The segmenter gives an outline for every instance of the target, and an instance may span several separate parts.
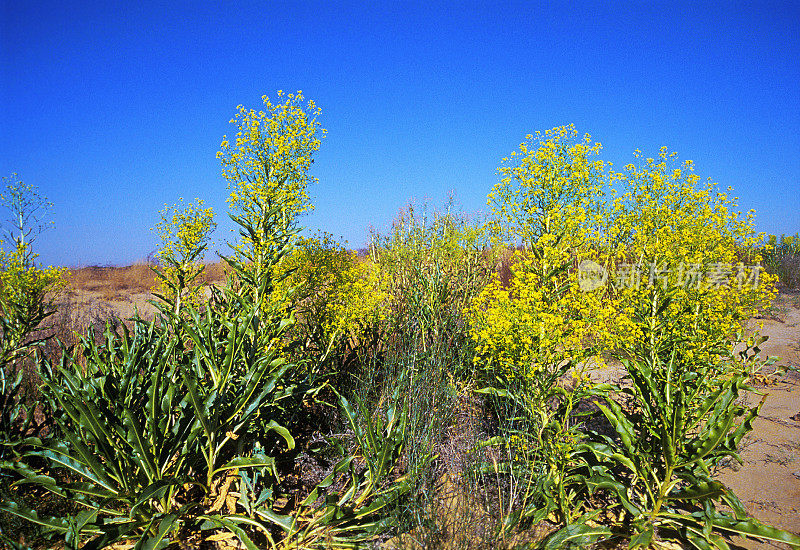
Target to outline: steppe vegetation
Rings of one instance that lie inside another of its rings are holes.
[[[300,215],[312,207],[308,193],[313,157],[324,136],[317,107],[297,93],[264,100],[263,111],[237,109],[235,137],[223,140],[219,156],[229,188],[230,215],[241,231],[213,275],[202,263],[215,217],[201,201],[164,208],[156,229],[163,241],[155,265],[117,270],[105,286],[106,269],[74,270],[71,291],[65,270],[38,267],[28,239],[46,201],[14,178],[6,204],[20,221],[6,237],[0,279],[2,377],[0,387],[0,537],[9,548],[355,548],[537,548],[598,547],[727,549],[734,534],[800,546],[799,536],[757,522],[717,475],[721,463],[735,459],[761,405],[742,404],[754,376],[780,375],[758,352],[762,337],[746,330],[747,320],[770,307],[778,278],[795,285],[791,240],[766,241],[754,232],[754,214],[739,214],[735,198],[695,174],[693,165],[664,148],[652,159],[641,155],[619,173],[600,158],[601,147],[569,125],[529,136],[501,165],[486,220],[473,220],[449,207],[437,212],[410,205],[386,235],[375,235],[367,254],[359,256],[328,235],[300,237]],[[152,294],[153,311],[102,323],[55,312],[79,288],[107,289],[110,299],[123,283]],[[595,374],[610,370],[620,375],[601,383]]]

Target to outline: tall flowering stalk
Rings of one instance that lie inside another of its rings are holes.
[[[63,286],[67,269],[50,267],[42,268],[36,265],[37,254],[33,252],[32,245],[36,238],[48,225],[44,220],[53,205],[39,193],[37,187],[21,182],[14,173],[10,178],[3,178],[5,187],[0,195],[0,202],[10,216],[5,224],[5,233],[0,243],[0,313],[2,317],[2,354],[3,366],[29,344],[26,340],[53,311],[52,302],[54,297]]]
[[[285,94],[279,90],[276,104],[263,95],[264,110],[257,111],[239,106],[238,111],[231,123],[238,126],[232,143],[225,135],[216,156],[221,160],[223,176],[228,182],[231,217],[240,227],[240,242],[233,246],[234,256],[228,260],[238,275],[254,293],[255,302],[261,301],[271,293],[274,286],[273,268],[289,250],[296,231],[295,225],[296,217],[312,208],[306,187],[317,180],[309,172],[325,131],[317,119],[320,110],[312,100],[304,104],[302,92]]]
[[[201,295],[201,277],[204,268],[202,262],[204,254],[207,249],[210,235],[216,227],[212,207],[204,207],[203,199],[196,199],[194,203],[183,206],[183,198],[180,203],[172,206],[166,205],[160,213],[161,219],[155,228],[162,240],[162,244],[157,256],[162,265],[160,269],[156,270],[159,280],[156,287],[156,295],[169,305],[173,312],[177,314],[183,305],[199,306]]]

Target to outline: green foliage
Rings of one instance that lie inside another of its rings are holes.
[[[800,233],[793,236],[781,235],[779,239],[776,235],[770,235],[767,241],[761,248],[762,264],[768,273],[776,276],[781,284],[789,288],[800,288]]]
[[[402,326],[434,340],[442,338],[446,334],[465,332],[464,311],[490,278],[497,252],[490,247],[486,230],[455,211],[451,203],[444,212],[434,212],[431,216],[425,208],[419,214],[411,204],[396,220],[387,237],[374,236],[371,248],[371,256],[379,268],[390,300],[391,322],[394,327]],[[419,344],[426,347],[426,338],[421,338]]]
[[[449,208],[433,214],[408,207],[385,237],[375,236],[366,260],[327,237],[299,239],[298,216],[312,207],[306,189],[314,180],[309,171],[320,142],[319,110],[299,94],[279,95],[277,105],[265,98],[265,111],[237,109],[235,142],[223,141],[219,155],[230,190],[231,217],[239,228],[225,288],[212,288],[209,301],[199,301],[200,262],[215,221],[202,202],[166,208],[157,227],[163,241],[160,314],[150,323],[137,317],[100,335],[91,332],[58,357],[39,357],[44,394],[59,436],[31,432],[33,413],[26,406],[20,366],[31,357],[62,273],[36,267],[30,247],[49,203],[14,178],[3,201],[12,210],[11,250],[0,252],[2,402],[0,468],[10,483],[0,510],[40,526],[69,548],[101,548],[118,542],[155,550],[207,536],[235,538],[247,549],[359,548],[388,535],[410,533],[425,546],[434,546],[446,530],[438,492],[442,471],[466,473],[464,484],[480,490],[497,518],[494,544],[533,544],[523,531],[546,520],[559,527],[537,543],[543,548],[586,546],[611,537],[626,537],[634,549],[674,540],[701,548],[728,548],[726,537],[735,533],[800,546],[800,538],[749,519],[735,495],[714,476],[722,460],[733,460],[760,407],[741,405],[748,379],[765,364],[758,356],[760,339],[745,333],[746,351],[732,353],[742,322],[771,300],[773,276],[765,275],[758,286],[749,268],[718,275],[714,283],[687,285],[675,273],[636,283],[613,272],[626,263],[643,263],[665,270],[694,265],[777,262],[769,253],[794,246],[788,238],[757,251],[752,216],[735,213],[736,202],[711,184],[701,186],[689,161],[678,167],[668,151],[615,174],[598,158],[601,146],[568,125],[530,137],[499,167],[500,181],[491,192],[492,220],[480,227]],[[444,455],[466,401],[484,414],[479,439],[457,470]],[[621,360],[627,377],[615,384],[592,384],[589,371],[608,360]],[[511,278],[494,275],[501,247],[524,245],[511,256]],[[51,517],[27,497],[46,494],[67,506]],[[603,526],[598,501],[622,516]],[[310,474],[299,457],[317,462]]]
[[[485,396],[498,418],[498,434],[480,445],[494,449],[491,461],[478,465],[482,476],[502,476],[506,481],[500,508],[503,512],[499,535],[503,539],[513,536],[515,530],[523,529],[548,517],[566,525],[578,524],[582,511],[577,465],[578,448],[584,437],[575,407],[589,395],[590,385],[585,375],[586,365],[582,362],[594,356],[593,345],[603,344],[600,330],[613,313],[599,300],[600,292],[580,292],[572,265],[572,251],[563,233],[558,236],[547,233],[540,236],[515,264],[512,279],[506,287],[497,275],[469,309],[471,333],[476,345],[476,360],[484,387],[477,392]]]
[[[31,407],[36,405],[28,398],[23,379],[23,368],[30,355],[44,341],[36,333],[47,318],[54,313],[53,301],[62,287],[66,271],[58,268],[41,268],[34,263],[37,256],[31,249],[32,243],[44,227],[42,219],[50,207],[50,203],[32,186],[22,183],[15,174],[8,178],[2,178],[6,186],[0,198],[10,215],[4,242],[10,241],[14,245],[10,251],[0,247],[0,397],[2,401],[0,411],[0,458],[4,458],[7,446],[15,444],[30,428],[34,420]]]
[[[24,439],[29,436],[53,429],[49,418],[37,419],[37,411],[41,415],[43,409],[34,386],[38,379],[33,360],[45,339],[41,334],[42,324],[56,311],[52,303],[63,285],[66,270],[50,267],[41,269],[35,262],[37,256],[32,249],[33,242],[45,227],[45,217],[52,205],[34,187],[23,183],[15,175],[3,179],[5,186],[0,199],[10,216],[5,228],[3,245],[12,244],[12,249],[0,248],[0,477],[2,501],[9,497],[7,484],[19,477],[9,470],[24,449]],[[0,540],[5,540],[2,526],[0,526]]]
[[[407,443],[406,432],[408,425],[407,403],[397,387],[384,410],[370,411],[362,400],[358,399],[354,408],[344,396],[339,396],[340,408],[354,437],[354,448],[346,450],[339,441],[333,441],[343,458],[337,462],[331,473],[318,484],[301,503],[293,518],[268,518],[282,527],[286,534],[281,549],[320,548],[356,548],[392,527],[394,522],[390,512],[398,502],[412,490],[415,476],[418,472],[413,469],[398,477],[392,476]],[[347,481],[340,489],[334,489],[334,482],[343,478]]]
[[[49,465],[44,472],[19,463],[15,470],[26,478],[22,483],[33,483],[93,511],[74,537],[94,535],[87,547],[99,548],[118,540],[136,538],[153,548],[165,547],[179,529],[198,529],[198,523],[212,516],[229,471],[252,468],[275,473],[274,453],[279,451],[281,441],[290,448],[295,444],[287,429],[274,421],[282,409],[281,401],[292,397],[284,380],[293,365],[285,363],[274,343],[279,340],[288,323],[278,318],[261,318],[261,310],[230,291],[226,297],[201,313],[188,307],[188,320],[178,316],[168,322],[159,318],[148,324],[135,318],[133,333],[106,328],[105,341],[98,344],[92,334],[82,339],[78,354],[64,353],[59,364],[44,363],[44,392],[59,415],[55,416],[64,440],[27,440],[32,449],[24,455],[28,465],[36,458]],[[35,521],[32,511],[10,506],[5,510]],[[70,526],[53,527],[58,520],[48,520],[55,530],[68,535]],[[69,471],[68,482],[58,474],[59,467]],[[236,301],[236,308],[227,307],[225,302]],[[278,440],[268,438],[270,432],[280,435]]]
[[[233,271],[224,289],[215,289],[202,311],[184,298],[197,274],[193,264],[203,251],[213,221],[201,204],[163,213],[159,229],[166,242],[161,257],[179,273],[162,273],[171,295],[161,297],[169,303],[151,323],[136,317],[117,330],[108,324],[102,338],[90,332],[75,349],[65,349],[59,360],[42,359],[43,392],[52,407],[60,438],[26,438],[20,446],[19,459],[2,465],[16,477],[11,499],[0,505],[2,512],[26,519],[64,541],[66,548],[101,548],[117,542],[134,541],[136,548],[164,548],[196,532],[203,536],[226,529],[249,549],[265,542],[274,548],[304,548],[313,543],[353,547],[392,527],[386,515],[413,486],[395,471],[406,442],[407,402],[397,391],[385,406],[371,410],[361,401],[355,409],[343,395],[339,405],[355,439],[330,441],[325,454],[338,458],[332,472],[300,503],[292,516],[279,511],[282,491],[279,457],[291,456],[296,444],[290,428],[321,389],[310,384],[307,370],[290,359],[297,344],[293,333],[292,284],[283,284],[289,273],[278,268],[291,254],[296,237],[296,216],[301,209],[310,156],[319,144],[312,139],[316,123],[304,117],[292,98],[277,108],[264,134],[255,129],[266,119],[249,119],[251,139],[239,143],[252,157],[222,155],[227,176],[236,175],[231,201],[241,236],[228,263]],[[79,513],[51,518],[29,506],[23,494],[32,487],[78,506]],[[301,127],[308,133],[297,141]]]
[[[741,461],[737,453],[741,439],[749,431],[761,405],[747,407],[740,404],[741,392],[753,390],[746,385],[752,359],[746,349],[739,359],[733,356],[729,341],[716,341],[711,360],[687,362],[677,350],[680,344],[674,340],[668,326],[670,319],[665,315],[671,300],[669,293],[653,290],[653,308],[647,320],[653,334],[646,352],[622,360],[630,385],[603,384],[595,387],[592,392],[601,399],[596,404],[615,432],[615,437],[589,431],[590,440],[583,445],[587,473],[582,482],[591,492],[604,491],[612,494],[625,511],[627,519],[622,532],[631,535],[630,548],[647,548],[655,537],[679,538],[698,548],[728,548],[721,535],[732,532],[796,544],[800,544],[800,537],[762,526],[747,515],[742,505],[729,488],[714,478],[715,469],[724,457]],[[732,513],[717,511],[718,502],[730,508]]]
[[[421,544],[434,545],[446,529],[447,519],[438,512],[440,473],[449,460],[438,457],[455,422],[460,396],[457,386],[471,383],[473,346],[467,332],[463,308],[489,277],[493,264],[492,251],[484,249],[485,239],[481,230],[450,209],[430,215],[410,208],[399,217],[387,237],[374,237],[369,260],[361,260],[377,270],[386,305],[380,321],[380,338],[375,345],[362,349],[358,364],[339,380],[339,391],[348,393],[351,402],[376,403],[378,410],[396,406],[404,411],[403,452],[398,459],[403,468],[403,482],[409,487],[406,496],[386,508],[385,524],[397,533],[412,531]]]
[[[324,234],[317,237],[301,239],[279,265],[277,271],[285,276],[278,285],[279,289],[292,289],[292,306],[296,314],[297,322],[291,332],[300,345],[295,353],[306,358],[315,374],[326,375],[338,369],[347,369],[376,342],[380,335],[380,325],[385,316],[386,293],[382,289],[380,273],[372,261],[359,259],[356,254],[333,240],[330,235]]]
[[[752,213],[743,218],[735,211],[736,202],[711,184],[701,186],[690,161],[674,167],[675,155],[662,148],[658,158],[627,166],[624,173],[607,172],[604,162],[590,159],[601,149],[587,138],[574,145],[575,129],[563,126],[538,137],[534,148],[530,146],[532,135],[500,169],[501,181],[490,195],[495,233],[509,243],[524,243],[509,282],[496,276],[469,308],[471,332],[488,385],[482,391],[496,403],[500,435],[485,443],[508,452],[483,468],[505,479],[509,489],[503,531],[546,517],[552,511],[564,526],[545,545],[605,536],[586,523],[591,516],[583,513],[593,494],[600,492],[619,503],[628,514],[625,526],[613,526],[618,534],[631,535],[631,547],[644,546],[661,536],[674,536],[702,547],[725,545],[719,535],[732,523],[758,537],[768,532],[746,518],[736,497],[713,477],[714,468],[722,457],[733,457],[759,407],[747,409],[736,403],[754,367],[754,360],[734,361],[731,338],[742,330],[741,324],[775,295],[769,275],[758,279],[739,260],[758,263]],[[631,385],[592,387],[583,380],[583,368],[608,357],[624,359]],[[574,407],[591,394],[617,437],[607,437],[584,426]],[[654,270],[623,277],[616,273],[620,262]],[[566,389],[564,380],[570,365],[576,366],[574,389]],[[696,266],[695,278],[716,277],[713,281],[686,280],[687,267]],[[715,501],[735,509],[732,517],[716,511]],[[586,265],[597,277],[586,280]]]

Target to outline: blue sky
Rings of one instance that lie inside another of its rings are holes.
[[[37,241],[41,262],[60,265],[125,264],[145,258],[158,244],[152,230],[163,204],[200,197],[217,210],[221,224],[215,236],[218,243],[232,237],[225,214],[227,190],[215,154],[239,103],[258,109],[261,95],[300,89],[323,109],[321,119],[328,132],[312,168],[320,183],[310,191],[317,209],[301,221],[310,231],[323,230],[345,238],[354,249],[367,243],[371,227],[385,232],[398,210],[411,200],[443,204],[451,192],[465,212],[483,211],[501,159],[517,148],[526,134],[570,123],[604,145],[603,157],[619,166],[631,161],[633,149],[654,157],[662,144],[695,161],[697,173],[734,189],[743,210],[756,209],[758,230],[777,233],[800,232],[800,2],[751,3],[593,2],[359,3],[305,2],[22,2],[0,1],[0,176],[14,172],[53,201],[55,228]]]

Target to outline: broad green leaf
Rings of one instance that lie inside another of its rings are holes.
[[[690,486],[671,492],[667,495],[667,499],[674,500],[694,500],[716,498],[723,494],[726,489],[722,483],[715,481],[707,481],[695,480]]]
[[[139,508],[150,500],[161,498],[169,487],[182,484],[182,481],[175,478],[164,478],[156,481],[146,487],[136,496],[136,500],[129,510],[128,516],[133,519]]]
[[[581,523],[568,525],[548,537],[542,547],[543,550],[561,550],[573,544],[580,547],[585,547],[598,541],[613,535],[610,529],[604,526],[598,526],[594,527]]]
[[[222,471],[238,468],[249,468],[266,467],[274,471],[275,467],[275,462],[274,458],[263,455],[259,455],[251,457],[237,457],[229,461],[229,462],[213,471],[212,476]]]
[[[154,536],[150,536],[147,529],[146,535],[141,538],[134,547],[134,550],[161,550],[167,547],[170,541],[167,538],[174,530],[180,527],[177,514],[169,514],[165,516],[159,515],[154,518],[153,523],[158,522],[158,530]]]
[[[652,541],[654,533],[654,529],[652,524],[648,524],[645,529],[635,534],[631,539],[628,547],[632,550],[640,548],[648,548]]]
[[[796,548],[800,548],[800,536],[780,529],[765,525],[752,518],[744,520],[738,520],[734,518],[719,515],[711,519],[714,526],[723,530],[763,539],[786,543]]]

